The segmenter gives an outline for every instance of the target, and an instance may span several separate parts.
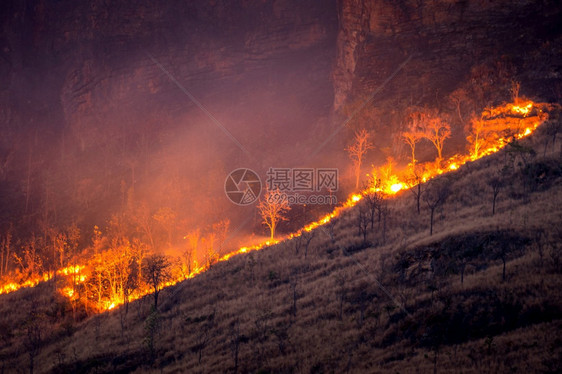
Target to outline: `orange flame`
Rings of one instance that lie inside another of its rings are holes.
[[[346,201],[331,212],[315,221],[308,224],[298,231],[278,240],[269,240],[250,246],[244,246],[219,258],[219,262],[226,261],[237,255],[259,250],[276,244],[284,240],[289,240],[324,225],[361,201],[364,193],[369,192],[381,192],[385,195],[390,196],[429,180],[441,174],[454,171],[467,162],[473,161],[496,152],[503,148],[513,139],[521,139],[531,134],[548,117],[531,101],[524,102],[520,101],[486,110],[483,114],[483,122],[488,121],[494,125],[493,130],[488,130],[488,137],[480,135],[474,139],[469,154],[458,154],[439,162],[424,164],[423,174],[413,183],[407,179],[413,165],[409,165],[410,168],[398,173],[393,172],[392,160],[382,167],[374,171],[373,175],[380,176],[380,183],[369,187],[361,193],[352,193]],[[25,287],[31,287],[51,279],[52,275],[48,273],[20,282],[10,280],[0,286],[0,294],[12,292]],[[71,265],[56,271],[57,275],[67,276],[79,275],[75,282],[82,283],[88,280],[86,265]],[[179,277],[163,284],[163,286],[171,286],[179,282],[193,277],[207,270],[209,265],[195,267],[188,276]],[[122,296],[117,296],[112,299],[103,301],[102,310],[111,310],[125,302]],[[128,296],[129,301],[136,300],[150,293],[150,288],[138,290],[133,294]],[[75,290],[71,287],[65,287],[60,292],[72,300],[75,296]],[[505,129],[497,126],[498,117],[505,124]],[[515,125],[515,131],[510,135],[505,135],[503,130],[514,130]]]

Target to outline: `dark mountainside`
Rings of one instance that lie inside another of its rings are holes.
[[[226,218],[238,237],[218,249],[222,254],[265,232],[254,207],[236,207],[224,197],[224,177],[233,169],[247,166],[263,174],[269,167],[316,166],[341,168],[341,198],[353,190],[345,148],[356,129],[371,129],[375,146],[364,163],[381,165],[388,157],[406,165],[408,151],[399,137],[410,109],[423,107],[438,111],[451,125],[453,135],[444,148],[445,157],[466,148],[464,128],[486,108],[513,99],[513,82],[521,83],[520,95],[538,102],[562,103],[562,3],[555,1],[495,1],[277,0],[135,1],[9,0],[0,2],[0,216],[0,278],[14,273],[24,279],[27,259],[47,273],[59,268],[55,238],[68,235],[67,260],[82,260],[126,242],[156,252],[184,249],[186,233],[199,229],[206,235]],[[383,203],[377,220],[364,230],[365,205],[348,210],[329,225],[312,231],[308,244],[299,238],[215,264],[202,274],[162,290],[156,310],[151,295],[100,314],[64,297],[56,279],[0,297],[0,373],[196,373],[531,372],[554,373],[562,371],[562,260],[562,158],[560,118],[554,116],[530,137],[510,144],[500,153],[470,163],[422,186],[425,194],[447,191],[447,198],[435,211],[434,233],[429,235],[430,202],[423,200],[420,214],[410,191],[403,191]],[[293,208],[280,233],[296,230],[326,207]],[[214,115],[220,125],[209,119],[173,80],[181,85]],[[416,157],[421,161],[433,160],[435,149],[421,143]],[[333,131],[340,131],[315,157],[308,158]],[[242,144],[244,150],[234,144],[222,125]],[[352,112],[356,115],[343,129],[341,125]]]

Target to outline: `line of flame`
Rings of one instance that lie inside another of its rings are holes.
[[[244,246],[219,258],[218,262],[226,261],[235,256],[259,250],[299,236],[304,232],[308,232],[328,223],[345,211],[354,206],[361,201],[364,193],[369,192],[369,188],[359,193],[352,193],[342,205],[338,206],[330,213],[313,222],[309,223],[301,229],[280,239],[269,240],[250,246]],[[500,138],[494,145],[482,150],[478,150],[478,154],[455,155],[444,161],[439,165],[425,172],[417,183],[422,183],[446,172],[454,171],[464,164],[497,152],[508,144],[508,139]],[[404,175],[392,174],[377,191],[382,191],[386,196],[391,196],[416,185],[415,183],[405,183]],[[21,283],[10,282],[0,286],[0,294],[12,292],[25,287],[32,287],[52,279],[52,273],[47,273]],[[82,272],[86,267],[85,265],[73,265],[57,270],[56,274],[68,276],[68,275],[79,274],[78,284],[88,280]],[[535,103],[529,101],[522,105],[508,104],[503,108],[517,115],[527,116],[532,110]],[[186,279],[190,279],[201,273],[206,271],[209,267],[205,265],[196,268],[187,276],[164,283],[164,287],[172,286]],[[516,139],[521,139],[531,134],[543,121],[539,118],[530,125],[512,137]],[[109,310],[124,303],[122,297],[110,300],[104,300],[104,309]],[[141,298],[151,292],[147,289],[129,296],[128,300],[132,301]],[[62,289],[61,293],[71,299],[75,296],[73,288],[67,287]],[[496,116],[502,113],[496,108],[497,113],[492,110],[490,116]]]

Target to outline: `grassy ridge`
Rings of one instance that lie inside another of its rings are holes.
[[[135,302],[125,311],[124,307],[77,323],[70,318],[71,305],[53,294],[50,284],[4,296],[0,305],[1,364],[6,372],[27,372],[33,355],[35,372],[52,373],[166,372],[171,373],[249,372],[274,373],[387,372],[558,372],[561,368],[562,286],[560,248],[562,241],[562,156],[559,143],[543,152],[544,135],[541,128],[531,138],[438,179],[435,183],[445,183],[451,192],[444,204],[437,208],[433,235],[429,236],[429,211],[425,205],[418,216],[413,197],[407,190],[389,201],[386,236],[378,220],[364,242],[358,230],[358,207],[336,219],[333,240],[325,227],[317,229],[306,258],[302,250],[297,254],[291,241],[220,263],[204,274],[163,291],[158,311],[151,310],[150,296]],[[493,216],[491,179],[502,180]]]

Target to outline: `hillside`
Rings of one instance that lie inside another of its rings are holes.
[[[226,217],[235,222],[250,213],[215,197],[222,196],[225,176],[238,167],[249,167],[262,175],[271,167],[348,167],[344,149],[356,129],[364,128],[377,134],[370,162],[380,165],[389,157],[404,162],[405,145],[395,138],[406,128],[408,112],[427,106],[449,122],[454,133],[445,153],[454,154],[464,147],[464,130],[474,114],[508,99],[513,81],[521,83],[521,94],[542,102],[560,102],[562,95],[562,30],[560,26],[562,7],[558,1],[447,1],[299,0],[223,0],[120,3],[96,0],[87,3],[70,0],[3,0],[0,5],[0,189],[0,241],[9,236],[23,242],[65,232],[72,224],[80,228],[80,249],[90,244],[94,225],[103,229],[115,215],[154,215],[161,209],[173,209],[177,220],[163,229],[153,222],[152,235],[136,235],[155,249],[166,247],[170,235],[173,246],[180,246],[186,232],[198,229],[206,231]],[[314,157],[307,158],[343,121],[361,103],[369,104]],[[431,145],[420,145],[418,159],[428,161],[433,155]],[[56,271],[57,263],[43,253],[43,271]],[[243,230],[242,237],[262,230],[258,219]],[[222,126],[211,120],[185,92],[189,92]],[[0,276],[18,270],[13,260]],[[395,69],[405,61],[410,61],[394,76]],[[139,226],[127,216],[128,226]],[[376,91],[375,100],[364,101]],[[349,191],[343,179],[342,190]]]
[[[551,137],[542,126],[531,137],[423,185],[427,197],[445,185],[449,193],[445,203],[437,207],[433,235],[429,235],[429,210],[424,201],[418,216],[412,194],[405,190],[388,201],[380,222],[376,219],[364,242],[359,230],[361,205],[349,210],[328,226],[317,228],[308,248],[295,239],[219,263],[201,275],[162,290],[157,312],[150,308],[154,300],[150,296],[75,324],[63,315],[70,312],[64,298],[52,299],[49,283],[3,296],[0,326],[2,345],[0,352],[2,372],[27,372],[32,358],[35,373],[152,373],[179,373],[244,372],[257,373],[406,372],[559,372],[562,367],[562,299],[562,265],[560,254],[562,239],[562,142],[546,143]],[[493,185],[500,185],[495,212],[492,216]]]
[[[562,174],[562,1],[450,0],[262,0],[138,1],[6,0],[0,2],[0,323],[0,373],[166,373],[561,372]],[[296,204],[272,202],[269,197],[295,198]]]

